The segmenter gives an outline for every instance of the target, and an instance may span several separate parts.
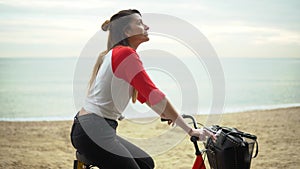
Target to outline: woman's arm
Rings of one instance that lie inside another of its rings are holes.
[[[113,50],[113,55],[116,56],[112,58],[112,66],[114,74],[118,77],[124,80],[132,85],[138,92],[137,99],[142,103],[146,102],[151,108],[163,118],[170,119],[171,123],[173,122],[182,128],[186,132],[191,136],[195,136],[202,140],[207,136],[212,136],[213,134],[203,129],[194,129],[187,124],[185,122],[179,113],[175,110],[171,104],[165,96],[154,84],[144,69],[142,62],[136,52],[132,49],[128,47],[121,47]]]
[[[152,106],[147,102],[146,102],[149,107],[150,107],[163,118],[166,119],[171,120],[171,124],[173,122],[180,127],[187,133],[191,136],[195,136],[199,138],[199,140],[205,140],[206,136],[212,137],[215,141],[216,138],[215,135],[207,130],[203,129],[195,129],[190,126],[186,123],[182,117],[175,109],[167,98],[166,97],[163,99],[158,103]]]
[[[181,127],[186,133],[190,133],[192,129],[192,127],[186,124],[182,117],[177,112],[168,99],[166,97],[163,99],[158,103],[152,106],[147,102],[146,102],[149,107],[155,111],[155,112],[159,114],[161,118],[171,120],[171,122],[173,122],[177,125]]]

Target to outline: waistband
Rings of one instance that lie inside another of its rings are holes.
[[[96,118],[101,118],[105,120],[112,128],[116,129],[118,125],[118,122],[115,120],[110,119],[102,117],[94,113],[90,113],[88,114],[82,115],[79,117],[84,118],[88,118],[94,116]],[[78,121],[78,116],[79,112],[75,115],[74,119],[74,123],[80,123],[79,119]]]

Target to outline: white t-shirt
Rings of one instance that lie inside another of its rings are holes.
[[[165,96],[153,83],[144,69],[143,65],[138,55],[135,50],[129,47],[123,46],[117,46],[108,52],[103,58],[103,62],[99,70],[94,82],[86,99],[83,107],[87,112],[94,113],[101,116],[105,118],[116,120],[120,117],[128,104],[132,95],[134,87],[138,92],[138,100],[142,103],[147,101],[150,105],[154,105],[161,101]]]

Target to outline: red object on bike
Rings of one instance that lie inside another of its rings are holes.
[[[198,155],[197,154],[196,159],[195,161],[192,169],[206,169],[202,156],[203,155]]]

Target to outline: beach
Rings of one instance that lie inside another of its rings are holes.
[[[42,169],[63,169],[72,168],[75,152],[71,144],[69,134],[71,129],[72,121],[45,121],[23,122],[15,122],[1,121],[0,124],[0,168],[12,169],[16,168],[29,169],[41,168]],[[300,107],[276,109],[223,114],[222,119],[219,125],[238,128],[238,129],[249,133],[254,134],[258,137],[259,151],[257,158],[252,159],[251,168],[256,169],[297,169],[300,165],[300,115]],[[171,148],[153,156],[156,165],[156,169],[187,169],[191,168],[194,160],[194,148],[188,137],[184,137],[180,142]],[[136,135],[149,138],[157,132],[161,132],[171,127],[162,123],[157,120],[149,125],[148,132],[139,132],[139,129],[129,119],[119,122],[118,133],[132,137]],[[143,145],[152,148],[161,146],[154,143],[146,143],[150,145]],[[197,116],[197,118],[200,122],[206,116]]]

